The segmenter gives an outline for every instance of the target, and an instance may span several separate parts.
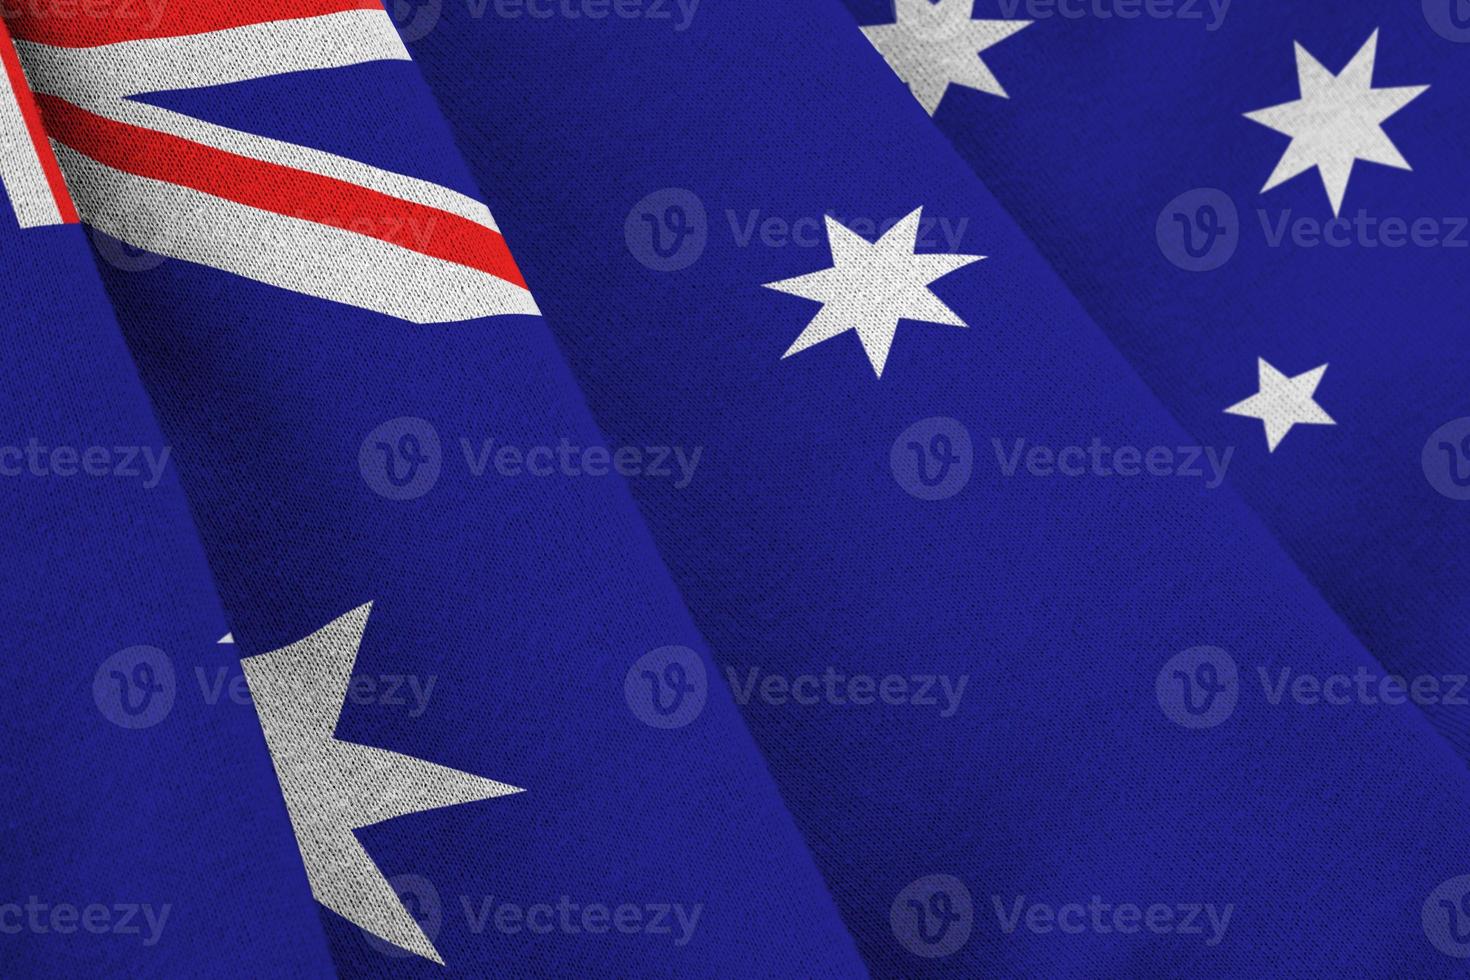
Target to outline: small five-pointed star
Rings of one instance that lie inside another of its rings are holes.
[[[963,327],[968,325],[928,288],[931,283],[986,256],[915,253],[922,209],[918,208],[898,223],[873,244],[827,215],[826,226],[833,259],[832,268],[764,285],[768,288],[823,303],[822,308],[785,353],[783,359],[849,330],[856,332],[876,374],[880,379],[901,318]]]
[[[1009,97],[993,73],[978,55],[1033,22],[1024,20],[971,20],[974,0],[896,0],[896,23],[866,26],[861,29],[932,117],[951,83],[1000,96]]]
[[[1315,166],[1319,172],[1336,216],[1340,213],[1354,162],[1362,160],[1405,170],[1412,169],[1380,125],[1429,88],[1424,85],[1374,89],[1372,85],[1378,35],[1376,30],[1340,74],[1333,75],[1298,42],[1295,47],[1301,99],[1244,114],[1247,118],[1292,137],[1292,142],[1262,189],[1263,193]]]
[[[1315,392],[1328,366],[1325,364],[1294,377],[1287,377],[1262,358],[1258,358],[1259,388],[1258,393],[1226,409],[1226,413],[1260,419],[1264,424],[1269,451],[1273,452],[1292,428],[1297,424],[1332,425],[1337,424],[1314,399]]]

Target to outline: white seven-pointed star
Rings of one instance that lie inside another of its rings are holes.
[[[862,27],[864,33],[932,117],[949,85],[958,84],[1002,97],[1009,96],[978,54],[1032,23],[1025,20],[971,20],[974,0],[896,0],[896,23]]]
[[[1336,216],[1340,211],[1354,163],[1358,159],[1406,170],[1412,169],[1380,125],[1429,87],[1413,86],[1373,89],[1372,84],[1378,34],[1376,30],[1345,68],[1335,76],[1297,42],[1295,48],[1301,99],[1245,114],[1247,118],[1292,137],[1285,154],[1263,188],[1263,193],[1315,166],[1319,172]]]
[[[1257,394],[1226,409],[1226,413],[1260,419],[1264,424],[1269,451],[1273,452],[1293,426],[1298,424],[1335,425],[1335,421],[1318,405],[1313,396],[1328,366],[1323,365],[1294,377],[1287,377],[1262,358],[1258,361],[1259,389]]]
[[[310,636],[278,650],[241,661],[277,773],[315,899],[377,937],[443,965],[443,960],[352,831],[411,813],[521,792],[513,787],[391,751],[338,740],[334,734],[370,609],[371,602],[347,613]]]
[[[922,208],[909,214],[873,244],[827,215],[826,226],[834,265],[828,269],[768,284],[764,287],[823,303],[822,308],[782,357],[787,357],[850,330],[856,331],[877,376],[881,376],[901,318],[964,327],[968,326],[928,288],[929,284],[985,256],[915,253]]]

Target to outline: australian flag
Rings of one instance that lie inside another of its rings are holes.
[[[1470,509],[1469,317],[1470,8],[1462,2],[1250,5],[1223,0],[402,0],[25,1],[6,8],[0,48],[0,249],[12,286],[0,424],[0,504],[12,543],[0,579],[6,635],[0,976],[1053,977],[1464,976],[1470,956]]]

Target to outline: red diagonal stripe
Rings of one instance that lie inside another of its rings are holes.
[[[0,61],[7,76],[36,154],[63,223],[78,223],[78,217],[41,120],[37,106],[4,23],[0,21]]]
[[[464,217],[332,178],[242,156],[171,135],[98,116],[57,97],[39,93],[36,97],[51,137],[106,166],[139,176],[184,186],[255,208],[363,234],[418,253],[473,268],[525,288],[524,281],[500,233]]]
[[[349,10],[367,9],[384,10],[380,0],[99,0],[12,0],[4,4],[4,16],[16,38],[65,47],[88,47],[124,41],[194,34],[266,22],[324,15]]]

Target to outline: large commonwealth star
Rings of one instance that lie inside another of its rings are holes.
[[[1316,166],[1336,215],[1340,213],[1354,162],[1362,160],[1405,170],[1412,169],[1380,125],[1426,90],[1428,86],[1372,88],[1378,34],[1376,30],[1344,69],[1334,76],[1298,42],[1295,47],[1301,97],[1295,101],[1247,113],[1246,118],[1293,137],[1282,158],[1262,189],[1263,193]]]
[[[371,606],[371,602],[348,612],[310,636],[278,650],[241,661],[277,773],[315,900],[378,937],[443,965],[441,957],[352,831],[407,814],[520,792],[517,788],[395,752],[338,740],[334,734]]]

